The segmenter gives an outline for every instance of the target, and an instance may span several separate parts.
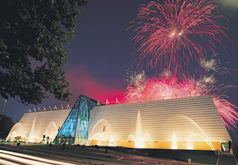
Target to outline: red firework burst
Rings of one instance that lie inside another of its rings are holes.
[[[134,83],[134,85],[130,84],[127,88],[125,99],[125,103],[132,103],[139,102],[156,100],[173,99],[180,98],[197,96],[206,95],[211,95],[218,112],[220,114],[221,118],[229,130],[232,126],[236,128],[236,124],[238,120],[238,114],[236,111],[237,107],[235,105],[228,101],[227,96],[223,95],[217,95],[218,92],[224,89],[230,88],[232,86],[227,86],[221,85],[217,87],[212,83],[208,83],[204,80],[204,76],[197,80],[193,78],[188,78],[184,77],[184,78],[179,80],[177,76],[173,75],[169,75],[157,78],[147,79],[142,82],[137,80]]]
[[[146,67],[156,68],[158,64],[162,68],[164,66],[169,69],[173,66],[175,73],[179,66],[185,66],[188,62],[202,58],[207,54],[207,47],[213,54],[215,51],[216,42],[222,45],[222,39],[225,38],[229,39],[224,32],[227,28],[226,26],[218,25],[215,19],[222,18],[226,18],[223,16],[217,16],[214,14],[217,7],[216,0],[164,0],[166,1],[159,2],[151,1],[146,5],[142,5],[139,9],[136,22],[135,20],[132,27],[135,33],[135,37],[133,39],[138,47],[137,51],[140,53],[140,61],[146,61]]]

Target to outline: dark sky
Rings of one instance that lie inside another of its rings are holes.
[[[149,1],[143,0],[129,0],[125,1],[119,0],[88,0],[88,5],[81,7],[81,15],[77,25],[76,33],[74,39],[65,45],[65,47],[69,55],[64,68],[67,78],[70,83],[73,95],[70,103],[71,107],[80,94],[84,94],[102,100],[107,98],[115,99],[115,96],[120,95],[124,90],[126,86],[126,80],[128,69],[135,58],[133,44],[131,40],[133,34],[129,31],[127,29],[131,20],[135,19],[137,13],[137,9],[141,3]],[[224,0],[219,2],[219,9],[222,15],[224,15],[230,19],[230,29],[227,33],[234,43],[233,46],[230,42],[225,41],[225,45],[229,50],[231,57],[229,61],[226,54],[225,56],[223,50],[217,49],[217,54],[221,56],[222,61],[228,62],[231,69],[231,75],[223,78],[222,81],[227,84],[238,86],[238,53],[238,0]],[[9,99],[6,105],[5,112],[7,115],[13,118],[14,122],[17,122],[20,118],[28,109],[28,107],[33,107],[33,105],[26,106],[19,102],[13,99]],[[34,106],[39,108],[57,105],[60,106],[60,104],[66,105],[66,103],[57,101],[53,98],[49,98],[40,105]],[[234,104],[238,105],[238,89],[235,88],[227,92]],[[1,99],[0,106],[3,106],[3,101]]]

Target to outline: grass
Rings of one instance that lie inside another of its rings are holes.
[[[41,145],[45,145],[47,144],[33,143],[20,142],[20,145],[22,145],[26,146],[24,145],[29,146],[34,146]],[[6,141],[8,142],[4,141],[0,141],[0,144],[13,145],[15,145],[16,147],[17,143],[18,142],[14,142]]]

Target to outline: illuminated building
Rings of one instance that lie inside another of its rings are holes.
[[[20,120],[20,121],[15,124],[12,128],[8,135],[7,140],[12,141],[14,141],[16,136],[21,136],[21,140],[23,141],[34,142],[41,142],[43,138],[43,135],[45,135],[45,138],[49,137],[49,140],[53,140],[57,134],[65,119],[68,115],[70,111],[70,109],[65,109],[63,110],[42,111],[38,112],[24,113],[24,114]]]
[[[148,148],[171,149],[182,149],[205,150],[221,150],[221,143],[231,140],[227,130],[218,113],[211,97],[209,96],[200,96],[176,99],[143,102],[126,104],[104,105],[97,105],[96,101],[81,95],[68,115],[64,116],[64,122],[54,140],[55,143],[61,143],[63,137],[68,143],[75,144],[95,145],[104,146],[120,146],[132,148]],[[23,121],[29,125],[22,125],[23,127],[27,127],[25,135],[30,135],[31,129],[27,128],[30,126],[32,128],[34,122],[34,118],[26,120],[26,115],[35,113],[26,113],[19,122]],[[9,135],[19,130],[14,126]],[[35,112],[36,116],[40,118],[38,114],[46,112]],[[42,131],[33,137],[42,135],[43,131]],[[58,111],[49,111],[55,113],[56,117]],[[35,132],[38,132],[38,127],[35,127]]]
[[[88,130],[89,122],[90,110],[95,106],[97,102],[96,101],[89,98],[81,95],[77,100],[75,104],[65,121],[62,127],[58,133],[54,141],[55,143],[59,143],[62,136],[64,136],[70,140],[72,144],[78,144],[85,143],[88,137]]]

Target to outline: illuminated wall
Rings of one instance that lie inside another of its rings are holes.
[[[90,114],[89,127],[89,132],[88,145],[102,145],[147,148],[183,149],[214,150],[220,150],[220,142],[226,142],[231,140],[229,135],[222,121],[210,96],[199,96],[197,97],[193,97],[187,98],[145,102],[129,104],[124,104],[101,106],[94,107]]]
[[[159,101],[153,101],[129,104],[106,105],[96,106],[96,101],[81,95],[71,110],[61,110],[25,113],[19,122],[15,124],[8,135],[7,140],[13,140],[17,136],[21,136],[23,141],[36,142],[41,142],[43,135],[48,136],[52,142],[55,138],[55,143],[59,143],[63,134],[67,139],[70,135],[72,144],[85,144],[86,141],[88,145],[117,146],[144,148],[181,149],[217,150],[220,150],[220,143],[231,140],[229,135],[222,121],[210,96],[202,96],[179,99],[175,99]]]
[[[43,136],[44,135],[49,137],[51,141],[55,139],[54,138],[58,132],[59,129],[62,125],[68,115],[70,111],[70,109],[67,109],[63,110],[59,110],[47,111],[37,112],[25,113],[22,117],[19,122],[14,125],[9,134],[7,138],[7,140],[12,141],[14,141],[16,136],[21,136],[21,137],[23,141],[34,142],[39,142],[42,140]]]

